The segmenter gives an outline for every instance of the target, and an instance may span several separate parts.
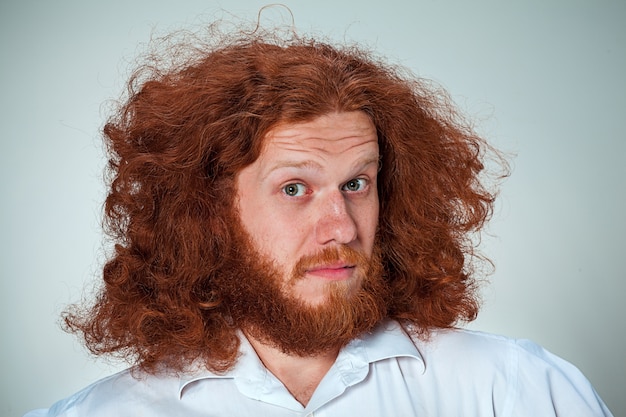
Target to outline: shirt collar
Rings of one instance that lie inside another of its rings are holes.
[[[380,324],[370,333],[365,334],[355,341],[362,344],[369,363],[371,363],[390,358],[397,357],[410,357],[419,361],[424,369],[425,364],[422,356],[417,348],[415,343],[401,324],[394,320],[387,320]]]
[[[222,373],[216,373],[206,368],[201,361],[193,364],[189,372],[185,373],[180,377],[179,386],[179,399],[182,395],[185,387],[194,382],[205,379],[229,379],[244,378],[251,381],[258,382],[260,387],[265,387],[268,377],[268,371],[264,366],[243,332],[239,331],[238,336],[240,341],[239,352],[237,359],[233,367]]]
[[[349,358],[351,362],[357,358],[367,364],[395,357],[408,357],[419,361],[424,372],[425,366],[423,358],[412,339],[404,328],[395,320],[386,320],[371,331],[352,341],[342,349],[335,365],[341,366],[341,362]],[[196,381],[215,378],[234,379],[240,390],[246,391],[247,396],[255,397],[275,389],[274,385],[275,380],[264,366],[251,345],[243,333],[239,331],[240,346],[238,359],[234,366],[224,373],[217,374],[207,369],[201,364],[196,364],[191,371],[182,375],[179,381],[179,397],[180,399],[186,386]]]

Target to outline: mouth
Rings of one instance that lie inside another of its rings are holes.
[[[356,265],[352,264],[340,263],[336,263],[330,264],[321,265],[309,268],[304,272],[308,275],[323,279],[335,281],[344,280],[348,279],[352,276],[355,269],[356,269]]]

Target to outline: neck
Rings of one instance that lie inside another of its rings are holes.
[[[296,400],[306,407],[315,390],[335,361],[339,352],[339,348],[311,356],[298,356],[288,354],[276,347],[254,338],[247,335],[248,339],[266,368],[275,376],[279,379]]]

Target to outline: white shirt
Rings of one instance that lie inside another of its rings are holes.
[[[318,386],[306,408],[297,402],[277,378],[266,369],[247,340],[242,336],[241,355],[235,366],[224,375],[217,375],[200,367],[181,376],[147,375],[127,370],[101,380],[46,410],[38,410],[28,413],[25,417],[145,417],[268,416],[276,417],[309,416],[325,417],[336,416],[439,416],[443,417],[470,416],[558,416],[562,417],[607,416],[611,414],[585,377],[574,366],[527,340],[515,340],[484,333],[465,330],[442,330],[434,332],[427,341],[409,336],[398,322],[388,320],[373,332],[351,342],[340,353],[336,361]]]

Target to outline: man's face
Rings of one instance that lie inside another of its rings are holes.
[[[239,173],[236,183],[238,208],[241,222],[259,253],[272,262],[282,276],[277,278],[285,295],[294,297],[310,305],[318,305],[328,298],[330,288],[340,288],[344,295],[352,295],[360,289],[367,265],[363,265],[362,257],[354,256],[355,251],[369,258],[373,254],[379,209],[377,186],[379,155],[376,128],[364,112],[344,112],[325,115],[307,123],[285,124],[277,126],[266,135],[263,150],[257,160]]]

